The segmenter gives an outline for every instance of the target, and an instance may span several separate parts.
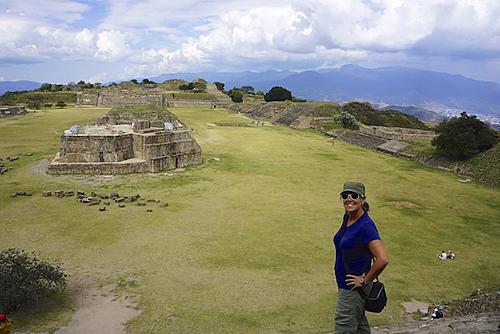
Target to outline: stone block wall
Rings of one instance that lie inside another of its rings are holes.
[[[77,97],[76,104],[79,105],[92,105],[97,106],[98,102],[98,93],[93,93],[77,92]]]
[[[115,91],[110,91],[102,90],[99,92],[78,92],[76,105],[91,105],[109,107],[120,105],[151,105],[165,107],[197,107],[210,108],[225,107],[231,104],[230,99],[223,93],[218,94],[214,100],[206,100],[186,99],[178,98],[175,94],[169,93],[163,93],[154,91],[142,91],[138,92],[125,90]]]
[[[131,160],[124,162],[86,163],[67,163],[55,161],[50,164],[48,169],[48,173],[53,174],[78,174],[101,175],[118,174],[141,173],[148,172],[149,167],[145,160],[141,160],[129,161]]]
[[[179,130],[148,134],[134,133],[134,150],[135,156],[148,161],[151,172],[155,172],[183,167],[192,164],[199,164],[202,162],[201,157],[201,149],[195,140],[191,136],[189,130],[177,131]]]
[[[103,106],[110,107],[118,105],[144,105],[164,106],[163,95],[158,93],[137,93],[126,91],[121,92],[99,92],[98,97],[97,106]]]
[[[215,108],[223,106],[215,101],[209,101],[189,100],[165,100],[165,107],[194,107],[211,108]]]
[[[430,140],[437,136],[435,132],[417,129],[412,129],[392,127],[372,126],[368,126],[362,125],[359,130],[361,132],[370,135],[390,140]]]
[[[83,135],[61,136],[60,162],[117,162],[129,159],[134,158],[133,143],[133,139],[132,134],[126,134],[122,135],[91,136]]]

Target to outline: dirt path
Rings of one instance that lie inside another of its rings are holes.
[[[76,310],[72,317],[72,320],[65,326],[54,332],[56,334],[93,334],[97,333],[116,334],[120,334],[125,333],[125,323],[141,313],[129,299],[122,297],[116,297],[113,292],[114,286],[110,285],[102,288],[89,288],[84,290],[77,298],[75,306]],[[32,334],[24,332],[14,332],[14,334]]]

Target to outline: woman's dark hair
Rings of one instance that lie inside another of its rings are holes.
[[[369,208],[369,204],[366,200],[362,206],[363,210],[366,212],[368,212],[370,207]]]

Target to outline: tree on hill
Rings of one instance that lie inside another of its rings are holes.
[[[474,115],[470,116],[463,112],[458,118],[456,117],[441,122],[435,130],[440,135],[432,140],[432,145],[436,146],[442,154],[456,160],[462,160],[467,159],[475,155],[492,147],[498,140],[496,132],[488,127],[485,123],[481,121]]]
[[[290,100],[292,99],[292,95],[290,91],[284,88],[279,86],[276,86],[271,88],[269,92],[265,94],[264,98],[266,102],[275,101],[281,101]]]
[[[52,84],[48,83],[43,83],[38,89],[38,91],[51,91],[52,87]]]
[[[133,83],[137,85],[138,85],[138,83],[137,79],[133,79],[129,81]]]
[[[242,90],[244,94],[255,94],[255,91],[253,87],[251,86],[242,86],[241,89]]]
[[[150,80],[146,78],[142,80],[140,84],[142,85],[149,84],[156,84],[155,82]]]
[[[194,87],[193,83],[191,82],[187,84],[182,84],[178,86],[179,90],[192,90]]]
[[[234,88],[228,91],[228,95],[234,103],[242,103],[244,94],[242,90],[237,88]]]
[[[225,84],[221,82],[215,82],[213,83],[219,91],[224,92],[224,88]]]
[[[200,78],[195,80],[192,83],[193,86],[193,90],[199,92],[205,92],[207,88],[207,82],[203,79]]]

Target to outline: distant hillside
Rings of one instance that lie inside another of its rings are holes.
[[[230,89],[234,87],[240,87],[246,85],[251,82],[258,82],[272,80],[280,80],[294,74],[294,72],[288,71],[275,71],[257,72],[246,71],[242,72],[185,72],[162,74],[158,76],[150,78],[149,79],[159,83],[170,79],[180,79],[188,81],[191,81],[198,78],[202,78],[211,83],[217,81],[225,84],[225,89]]]
[[[403,106],[391,105],[380,109],[380,110],[384,111],[389,110],[397,110],[404,113],[415,117],[420,120],[429,122],[438,123],[445,119],[446,117],[425,108],[413,106]]]
[[[17,91],[28,91],[39,88],[42,84],[38,82],[28,81],[0,81],[0,95],[3,95],[5,92],[10,91],[12,92]]]
[[[465,171],[468,174],[476,180],[494,186],[500,186],[500,143],[497,143],[495,146],[488,150],[481,153],[469,160],[464,163]]]
[[[467,110],[471,113],[494,117],[500,120],[500,84],[475,80],[458,75],[427,71],[401,67],[393,67],[370,69],[354,65],[347,65],[337,69],[323,73],[308,71],[291,75],[283,79],[264,82],[248,83],[258,89],[266,90],[275,85],[283,86],[292,91],[295,96],[302,97],[311,100],[327,100],[340,102],[358,100],[363,100],[378,104],[383,102],[388,104],[421,106],[443,114],[451,113],[453,109]]]
[[[71,91],[51,92],[47,92],[31,91],[27,92],[21,91],[16,92],[6,92],[4,95],[0,96],[0,105],[12,105],[21,104],[26,105],[30,107],[39,107],[45,104],[54,104],[59,101],[63,101],[68,104],[74,104],[76,101],[76,93]]]
[[[428,127],[422,122],[415,117],[397,110],[389,110],[381,111],[374,108],[371,104],[364,102],[350,102],[342,105],[342,110],[351,114],[360,122],[367,125],[409,128],[428,130]]]
[[[428,129],[426,125],[414,117],[395,110],[383,112],[372,107],[369,103],[355,102],[348,103],[341,106],[333,102],[294,102],[288,101],[252,104],[240,103],[235,104],[230,107],[232,111],[246,114],[253,118],[262,119],[276,123],[297,127],[302,127],[307,124],[307,126],[316,124],[320,127],[317,122],[320,119],[329,123],[335,123],[334,118],[342,111],[347,112],[355,116],[358,121],[366,125],[420,129],[426,130]],[[327,124],[327,126],[332,126],[332,124]]]
[[[293,95],[310,100],[343,102],[356,101],[366,101],[376,104],[384,103],[394,105],[423,107],[444,116],[457,115],[463,110],[493,124],[500,124],[500,83],[475,80],[458,75],[400,67],[391,67],[370,69],[354,65],[346,65],[338,69],[295,73],[289,71],[247,72],[232,73],[228,72],[210,72],[165,74],[152,79],[156,81],[162,81],[169,78],[178,78],[189,80],[199,77],[203,77],[210,82],[217,81],[224,82],[227,88],[246,85],[252,86],[257,90],[267,91],[274,86],[282,86],[292,91]]]

